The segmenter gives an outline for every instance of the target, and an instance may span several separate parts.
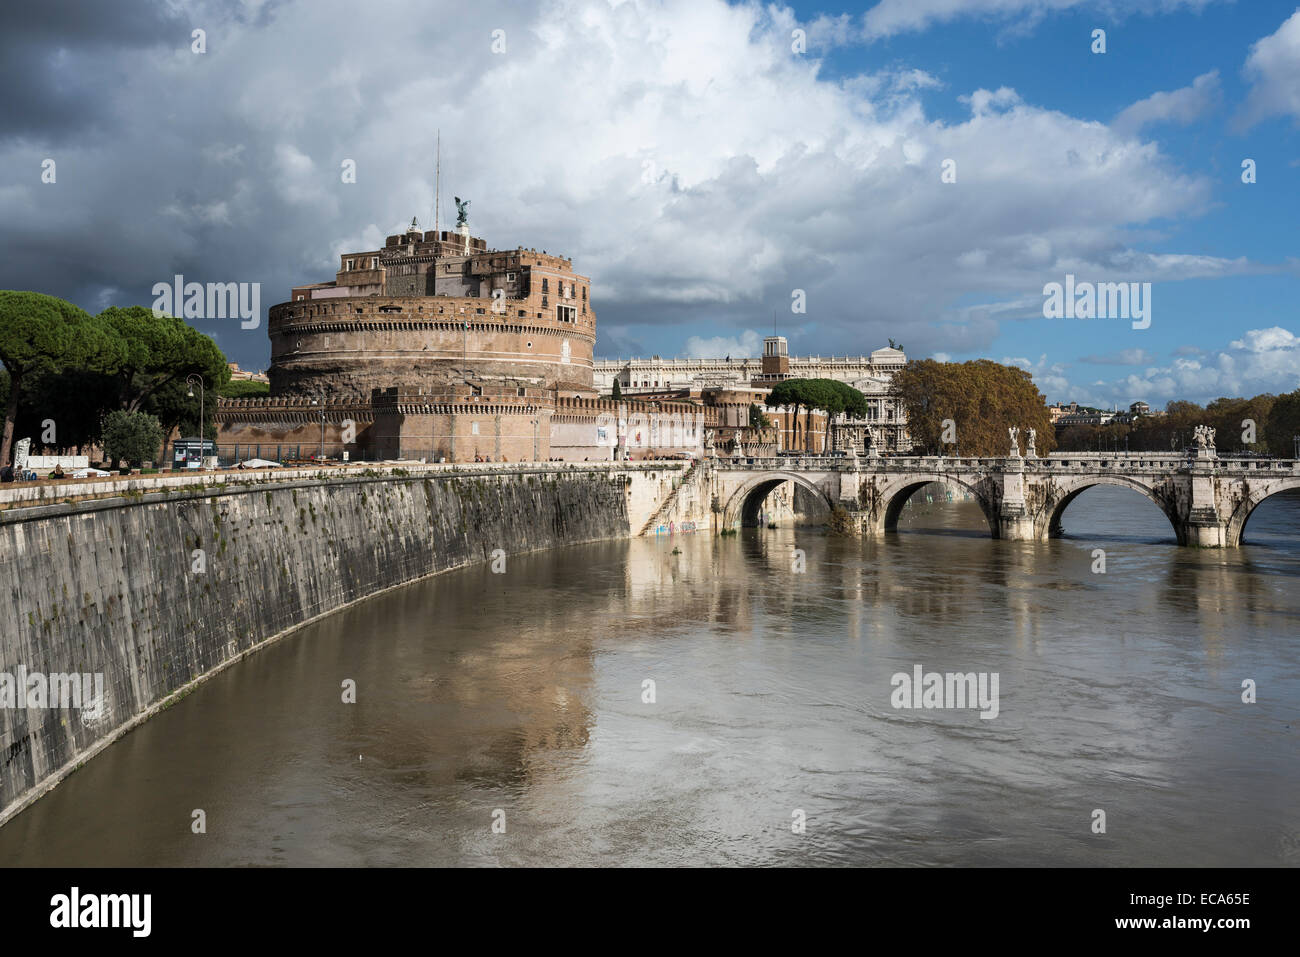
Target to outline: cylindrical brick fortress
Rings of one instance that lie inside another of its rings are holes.
[[[589,309],[571,321],[560,321],[532,308],[527,300],[427,296],[395,297],[372,295],[301,300],[275,305],[268,314],[271,351],[270,379],[272,396],[323,394],[332,397],[369,398],[373,389],[397,387],[403,392],[437,391],[479,380],[499,385],[516,382],[520,388],[556,389],[575,394],[593,394],[595,314]]]

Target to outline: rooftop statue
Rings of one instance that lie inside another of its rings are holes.
[[[453,197],[457,208],[457,219],[456,226],[461,227],[467,225],[468,208],[470,204],[469,200],[462,200],[458,197]]]

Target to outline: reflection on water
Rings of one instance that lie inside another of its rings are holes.
[[[381,596],[292,636],[231,669],[117,743],[0,831],[0,861],[9,864],[1026,864],[1031,865],[1296,864],[1300,842],[1295,733],[1300,672],[1300,498],[1279,496],[1262,504],[1247,528],[1249,548],[1217,552],[1176,548],[1165,517],[1138,494],[1110,488],[1086,492],[1065,513],[1066,538],[1043,544],[991,542],[975,503],[916,497],[894,535],[876,543],[828,539],[812,529],[755,529],[728,540],[702,535],[571,548],[510,559],[505,576],[470,568]],[[1000,673],[1000,716],[987,722],[972,710],[894,711],[890,678],[919,664],[927,670]],[[1259,704],[1240,703],[1242,679],[1258,682]],[[207,834],[190,833],[193,809],[206,810]],[[1093,809],[1106,810],[1107,834],[1090,833]],[[357,681],[357,704],[341,704],[341,682]],[[794,810],[807,813],[807,833],[791,833]],[[505,811],[506,834],[492,833],[493,810]],[[1094,574],[1095,549],[1105,550],[1106,574]],[[654,681],[655,704],[642,703],[644,681]],[[802,549],[807,571],[791,570]]]

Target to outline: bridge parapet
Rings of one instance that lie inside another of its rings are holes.
[[[994,537],[1015,540],[1041,540],[1063,534],[1061,518],[1066,507],[1082,492],[1102,484],[1131,489],[1151,500],[1169,519],[1180,544],[1207,547],[1237,546],[1248,514],[1268,496],[1300,487],[1300,460],[1221,456],[1201,448],[1191,453],[1055,453],[1049,456],[983,458],[935,456],[843,457],[827,456],[735,457],[709,460],[715,507],[724,525],[734,524],[757,511],[755,503],[781,482],[794,482],[817,494],[829,509],[843,508],[853,529],[864,535],[883,534],[895,527],[902,508],[911,494],[924,485],[936,481],[970,493],[982,508]]]
[[[1190,459],[1183,454],[1152,453],[1053,453],[1049,457],[1029,458],[998,457],[988,458],[948,456],[894,456],[878,458],[852,458],[841,456],[724,457],[714,460],[715,467],[731,470],[752,470],[757,469],[815,471],[880,471],[885,472],[947,470],[985,470],[998,469],[1031,472],[1175,472],[1193,467],[1233,473],[1246,472],[1300,473],[1300,460],[1261,458],[1230,458]]]

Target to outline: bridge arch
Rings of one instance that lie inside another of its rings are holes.
[[[791,481],[811,492],[818,501],[824,504],[829,512],[835,505],[826,489],[804,475],[787,471],[763,472],[747,480],[732,493],[723,511],[723,524],[727,529],[739,523],[744,526],[756,525],[758,511],[762,503],[775,488],[784,482]]]
[[[1046,520],[1046,537],[1060,538],[1064,533],[1062,518],[1065,511],[1084,491],[1103,485],[1128,489],[1137,492],[1154,504],[1168,520],[1179,544],[1186,544],[1186,532],[1185,525],[1166,500],[1162,499],[1150,485],[1139,480],[1116,474],[1089,475],[1065,486],[1058,486],[1055,495],[1048,498],[1043,504],[1042,510],[1036,518],[1041,533],[1041,522]]]
[[[1245,527],[1251,515],[1259,505],[1272,496],[1284,492],[1300,489],[1300,476],[1282,478],[1266,482],[1250,490],[1248,495],[1240,502],[1228,519],[1224,544],[1232,548],[1242,543]]]
[[[941,472],[910,474],[881,488],[879,492],[881,527],[885,532],[895,532],[903,509],[912,495],[928,484],[937,483],[971,494],[979,505],[988,525],[991,537],[998,538],[998,525],[995,504],[980,483],[975,483]]]

